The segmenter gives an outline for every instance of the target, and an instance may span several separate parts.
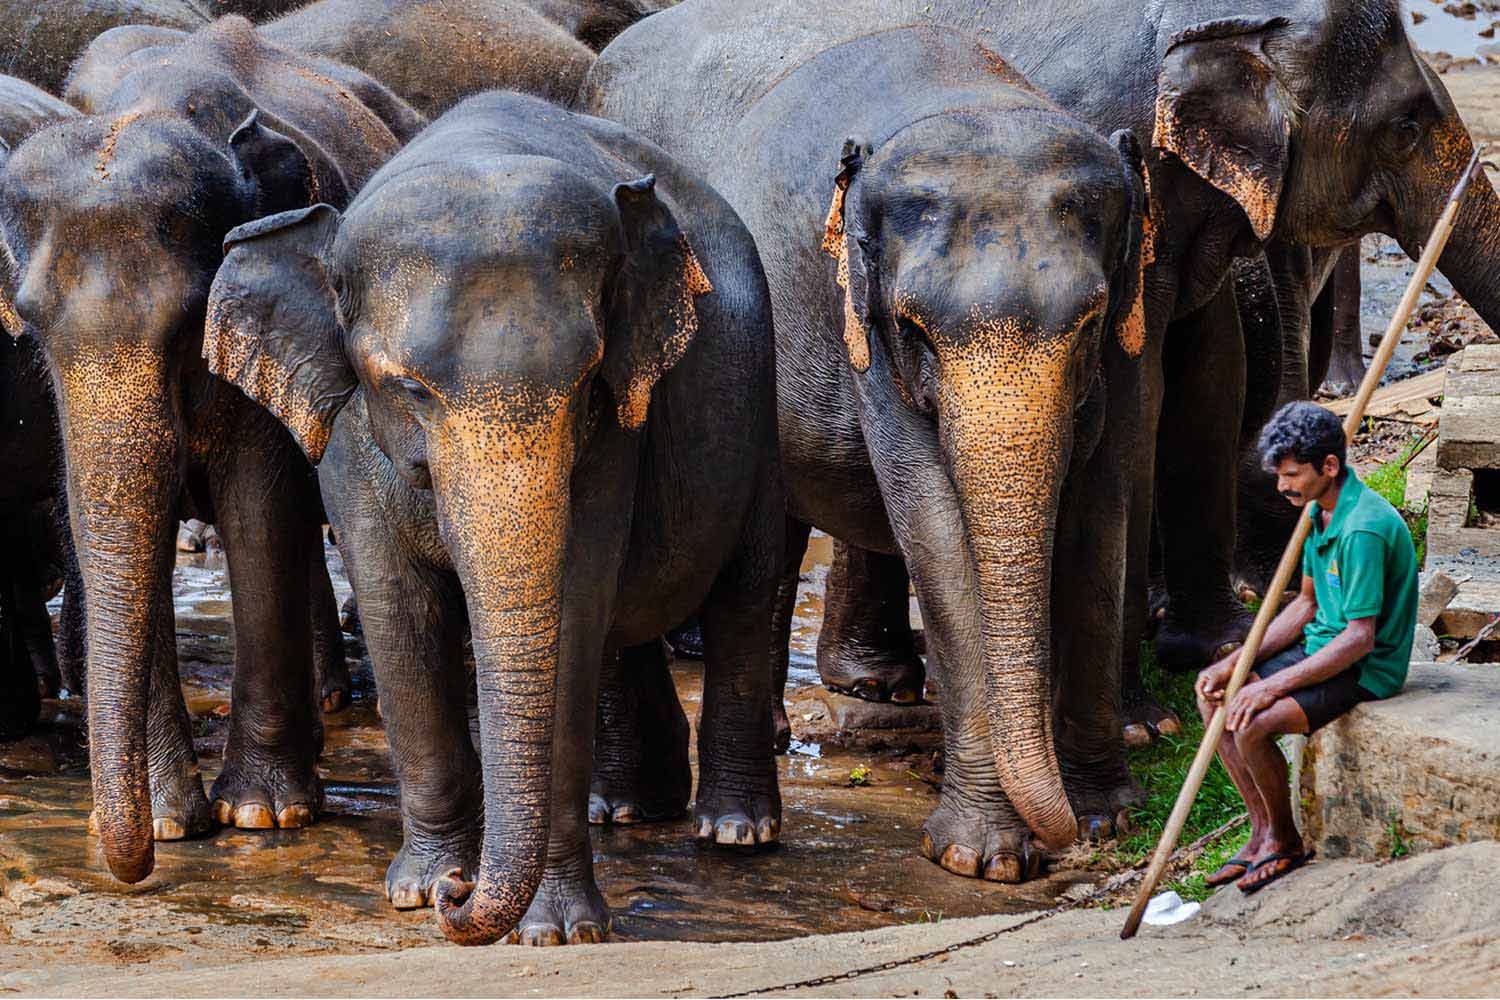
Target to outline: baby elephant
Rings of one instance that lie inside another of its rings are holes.
[[[593,876],[586,817],[600,668],[698,610],[708,646],[695,829],[705,838],[755,844],[777,840],[781,814],[772,747],[769,633],[785,506],[777,458],[768,292],[752,239],[726,201],[652,144],[618,126],[509,92],[469,98],[426,130],[367,184],[343,215],[326,205],[275,215],[232,231],[211,294],[204,351],[212,370],[263,403],[291,429],[312,460],[356,591],[401,789],[405,842],[386,879],[393,901],[433,898],[444,933],[459,943],[490,943],[509,933],[530,944],[603,940],[611,921]],[[473,631],[482,761],[474,755],[465,721],[464,625]]]

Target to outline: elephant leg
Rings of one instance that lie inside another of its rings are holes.
[[[178,666],[174,610],[164,603],[157,611],[153,625],[151,671],[148,699],[147,739],[154,839],[161,841],[179,840],[206,832],[213,827],[213,817],[206,797],[193,738],[191,721],[182,692]]]
[[[44,697],[56,697],[61,687],[61,679],[52,632],[50,616],[46,607],[41,557],[31,537],[11,538],[10,551],[13,555],[14,563],[10,578],[14,615],[12,625],[22,641],[32,673]],[[34,528],[40,526],[33,510],[21,522]]]
[[[335,713],[343,710],[350,702],[352,687],[346,660],[339,612],[322,547],[318,546],[309,563],[310,606],[316,680],[322,710],[326,713]]]
[[[1128,809],[1141,803],[1144,797],[1125,762],[1120,644],[1124,593],[1119,568],[1125,563],[1129,527],[1125,498],[1130,485],[1119,466],[1131,430],[1124,420],[1110,422],[1101,447],[1067,480],[1060,501],[1055,540],[1054,574],[1051,591],[1057,747],[1061,771],[1082,839],[1099,842],[1126,830]],[[1168,711],[1157,709],[1175,723]],[[1156,727],[1169,726],[1165,718]]]
[[[255,829],[302,827],[312,823],[323,804],[316,764],[324,735],[314,687],[308,565],[321,548],[318,528],[306,515],[315,503],[295,470],[302,460],[283,429],[261,410],[240,420],[238,448],[210,473],[216,517],[232,582],[231,595],[236,644],[231,716],[222,769],[211,791],[216,815],[222,824]]]
[[[781,801],[776,773],[772,703],[776,700],[766,635],[770,634],[779,590],[785,579],[774,553],[787,551],[782,531],[783,515],[762,495],[746,525],[746,534],[730,562],[721,570],[701,610],[706,656],[698,746],[699,778],[693,812],[694,836],[701,842],[747,846],[770,844],[780,839]],[[776,507],[780,506],[780,490],[776,490]]]
[[[662,642],[657,640],[605,657],[600,677],[593,773],[588,811],[590,824],[630,824],[675,818],[685,814],[692,794],[692,776],[688,752],[690,725],[679,701]]]
[[[1310,366],[1311,373],[1328,391],[1341,395],[1353,392],[1363,379],[1366,371],[1363,337],[1360,319],[1361,287],[1361,249],[1357,244],[1342,250],[1329,281],[1315,307],[1315,324],[1327,328],[1326,368],[1316,363]],[[1313,345],[1318,346],[1319,338],[1315,336]]]
[[[773,745],[776,753],[781,754],[788,750],[792,736],[790,722],[785,710],[785,689],[789,672],[790,638],[800,580],[800,571],[811,529],[807,523],[785,517],[783,555],[777,581],[771,632]]]
[[[13,563],[0,564],[0,741],[18,740],[30,734],[36,726],[40,710],[40,693],[27,648],[16,622],[16,604]]]
[[[596,593],[580,593],[568,586],[560,642],[552,764],[552,798],[546,868],[529,908],[505,942],[539,946],[603,942],[608,936],[612,922],[608,906],[598,888],[593,871],[588,815],[601,663],[617,657],[616,651],[604,651],[601,622],[609,620],[609,602]],[[569,583],[586,573],[577,568],[569,574]]]
[[[911,704],[921,700],[925,678],[925,666],[916,652],[909,620],[908,573],[901,557],[869,552],[835,539],[826,587],[823,624],[817,646],[817,661],[821,680],[831,689],[868,700]]]
[[[1232,557],[1235,549],[1237,465],[1245,379],[1244,345],[1232,286],[1228,282],[1201,311],[1169,327],[1164,348],[1164,393],[1157,439],[1155,500],[1169,600],[1167,613],[1156,636],[1157,658],[1169,670],[1201,669],[1225,645],[1242,639],[1253,617],[1231,590]]]

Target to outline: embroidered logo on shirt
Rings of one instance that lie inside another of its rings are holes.
[[[1330,585],[1342,588],[1338,564],[1336,558],[1330,561],[1327,571],[1327,574]]]

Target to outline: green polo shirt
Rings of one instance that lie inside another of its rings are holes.
[[[1306,652],[1313,655],[1342,631],[1352,619],[1377,618],[1375,648],[1354,665],[1360,669],[1360,685],[1375,698],[1387,698],[1401,691],[1407,675],[1418,604],[1418,579],[1415,550],[1406,523],[1388,501],[1364,485],[1350,469],[1326,529],[1319,528],[1320,506],[1312,504],[1308,515],[1314,522],[1303,549],[1303,574],[1313,579],[1317,604],[1316,618],[1304,630]]]

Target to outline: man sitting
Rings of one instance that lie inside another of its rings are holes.
[[[1418,602],[1416,557],[1409,530],[1398,512],[1347,468],[1345,438],[1339,418],[1313,402],[1297,401],[1280,408],[1263,430],[1258,443],[1265,469],[1276,474],[1278,491],[1297,507],[1308,507],[1313,524],[1303,548],[1300,594],[1276,615],[1266,632],[1255,668],[1227,708],[1227,733],[1217,752],[1246,803],[1253,830],[1246,846],[1207,880],[1209,886],[1235,882],[1246,893],[1256,891],[1306,863],[1311,857],[1294,825],[1287,762],[1275,742],[1281,734],[1313,732],[1365,700],[1388,698],[1401,690],[1407,674]],[[1202,671],[1195,686],[1205,722],[1222,701],[1238,655],[1238,650]]]

